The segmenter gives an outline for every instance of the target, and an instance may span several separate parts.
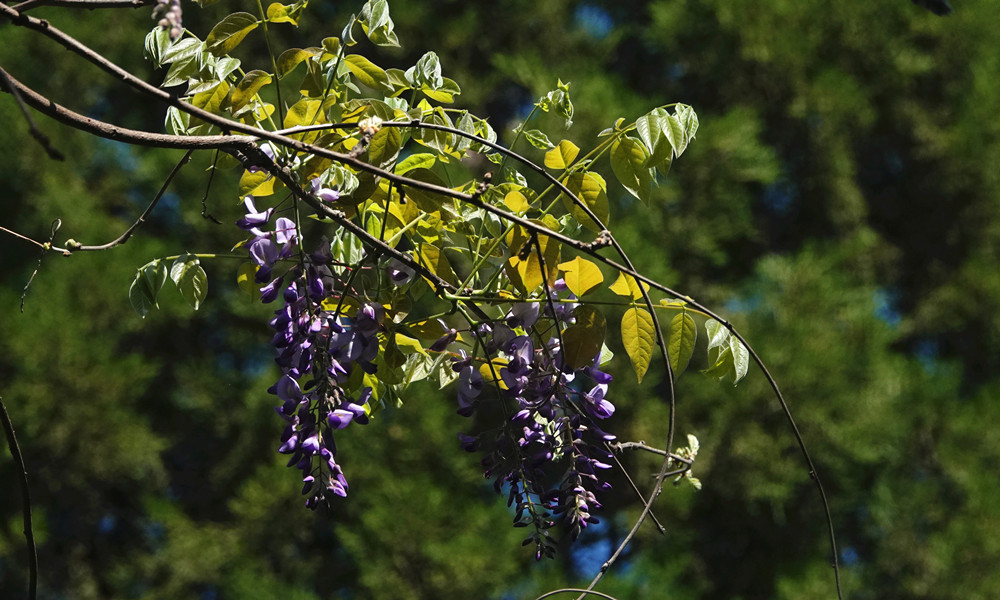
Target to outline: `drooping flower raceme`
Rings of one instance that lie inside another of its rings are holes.
[[[516,507],[515,526],[534,525],[534,532],[525,539],[525,544],[536,543],[536,558],[554,555],[556,545],[548,530],[560,523],[573,541],[587,525],[599,522],[590,513],[601,506],[596,493],[611,487],[601,477],[612,459],[606,443],[616,439],[595,424],[615,413],[613,404],[606,398],[611,377],[599,369],[599,355],[587,366],[576,370],[565,365],[559,335],[553,335],[542,343],[534,328],[542,309],[542,302],[514,304],[503,323],[483,324],[474,331],[478,344],[492,360],[478,363],[462,351],[453,361],[453,370],[458,373],[458,413],[469,417],[486,396],[485,389],[494,388],[509,416],[498,431],[473,436],[459,434],[461,446],[470,452],[484,446],[486,454],[482,461],[485,476],[492,479],[498,494],[508,488],[508,504]],[[555,301],[544,313],[557,324],[566,325],[573,322],[572,303]],[[559,300],[557,293],[566,289],[559,281],[552,291],[553,300]]]
[[[306,507],[317,508],[333,495],[346,496],[348,483],[336,459],[337,451],[333,432],[354,423],[367,424],[372,387],[352,385],[352,374],[356,368],[373,374],[377,367],[372,363],[379,351],[378,333],[385,315],[382,307],[376,303],[363,304],[350,320],[338,314],[336,294],[339,283],[331,268],[332,257],[328,246],[305,256],[285,273],[272,278],[277,262],[292,256],[298,245],[298,235],[293,221],[283,217],[276,219],[273,231],[267,227],[273,211],[258,211],[249,197],[244,201],[248,212],[237,224],[255,236],[249,245],[250,256],[257,269],[256,282],[265,284],[260,288],[261,300],[267,304],[281,296],[283,303],[269,323],[275,333],[271,341],[282,375],[268,391],[278,397],[282,404],[276,410],[286,422],[278,452],[289,455],[288,466],[295,466],[303,472],[303,494],[307,496]],[[283,286],[286,276],[290,282]]]

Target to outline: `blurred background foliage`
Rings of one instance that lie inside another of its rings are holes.
[[[504,137],[557,78],[572,82],[577,124],[565,135],[584,148],[619,116],[632,120],[658,104],[691,103],[702,119],[697,139],[646,208],[617,189],[611,225],[642,271],[718,309],[740,328],[770,366],[792,406],[830,494],[847,598],[986,599],[1000,590],[1000,434],[995,426],[1000,415],[1000,170],[1000,45],[995,43],[1000,6],[991,0],[956,0],[954,15],[940,19],[906,1],[813,3],[796,0],[572,0],[484,2],[427,0],[391,4],[402,50],[360,48],[383,66],[408,67],[428,49],[440,54],[445,74],[463,85],[459,105],[486,116]],[[19,297],[38,260],[37,248],[0,235],[0,391],[17,427],[32,483],[43,598],[98,599],[532,598],[551,588],[587,582],[639,511],[622,480],[600,524],[557,561],[534,565],[502,502],[483,481],[474,456],[460,453],[454,433],[469,425],[454,413],[453,392],[414,388],[404,407],[339,437],[352,495],[327,517],[303,509],[296,479],[275,451],[283,423],[272,413],[268,312],[235,290],[236,260],[210,262],[210,298],[196,314],[169,293],[144,322],[131,311],[126,293],[135,269],[152,258],[185,252],[227,252],[237,235],[200,217],[210,156],[196,156],[137,237],[109,252],[46,257],[19,314]],[[698,435],[702,447],[695,471],[705,489],[667,489],[656,505],[668,535],[646,528],[599,589],[620,598],[829,598],[834,594],[820,504],[789,429],[761,374],[754,368],[739,388],[689,372],[679,379],[679,432]],[[30,138],[15,103],[1,96],[0,225],[45,240],[54,218],[63,219],[56,241],[104,242],[118,235],[147,203],[181,153],[124,147],[68,130],[35,116],[70,160],[52,163]],[[160,131],[164,111],[41,37],[3,23],[0,27],[0,63],[24,82],[83,113],[124,125]],[[86,11],[42,7],[41,15],[152,82],[160,79],[141,58],[142,39],[151,24],[147,11]],[[666,419],[664,374],[653,371],[638,387],[622,357],[613,389],[618,437],[663,445]],[[13,465],[5,453],[0,464],[0,597],[19,597],[27,569]],[[314,2],[300,29],[273,27],[279,46],[306,46],[339,32],[356,3]],[[239,217],[234,172],[227,172],[208,191],[207,210],[227,224]],[[203,11],[185,3],[185,23],[203,35],[217,19],[247,3],[223,2]],[[647,457],[625,457],[641,486],[659,466]],[[260,39],[247,43],[243,59],[261,58]]]

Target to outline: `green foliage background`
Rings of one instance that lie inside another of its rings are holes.
[[[1000,586],[1000,485],[993,472],[1000,461],[997,400],[1000,395],[1000,177],[1000,49],[994,38],[1000,7],[990,0],[955,1],[956,13],[943,20],[906,2],[690,0],[483,3],[429,0],[391,5],[403,49],[376,51],[380,65],[406,68],[428,49],[438,52],[447,75],[463,85],[459,104],[487,116],[502,136],[558,78],[571,82],[577,114],[568,136],[583,148],[619,116],[632,118],[674,99],[694,106],[702,120],[697,139],[646,208],[622,191],[613,198],[612,225],[642,271],[722,311],[748,336],[784,388],[827,485],[839,537],[847,598],[990,598]],[[178,296],[140,322],[125,295],[136,267],[167,253],[228,250],[229,232],[199,217],[208,157],[199,157],[137,236],[112,252],[46,258],[19,315],[19,294],[38,261],[36,249],[7,235],[0,238],[0,393],[14,419],[29,468],[40,547],[42,598],[527,598],[561,585],[585,582],[638,512],[621,481],[602,528],[560,562],[533,565],[502,503],[483,482],[474,457],[457,450],[453,392],[418,389],[404,406],[340,437],[352,493],[328,520],[302,509],[296,479],[275,451],[281,426],[264,391],[273,379],[266,322],[270,311],[237,294],[234,264],[210,263],[210,297],[196,314]],[[668,535],[647,528],[600,589],[619,598],[830,598],[832,582],[820,505],[782,416],[758,371],[737,388],[690,372],[680,379],[680,428],[702,440],[696,471],[705,488],[666,490],[656,508]],[[70,160],[55,164],[30,140],[14,101],[1,96],[0,225],[43,240],[54,217],[64,221],[57,239],[101,243],[117,235],[143,209],[180,153],[123,148],[37,119]],[[27,84],[76,109],[120,124],[159,130],[163,113],[49,42],[0,24],[0,63]],[[147,10],[74,12],[52,8],[37,12],[153,82],[159,79],[141,59],[142,37],[150,25]],[[624,375],[613,384],[618,436],[658,444],[665,434],[662,372],[650,371],[641,388]],[[24,587],[24,548],[12,462],[0,459],[0,596],[16,597]],[[274,28],[289,43],[335,35],[356,5],[316,2],[302,28]],[[215,180],[208,209],[226,224],[236,220],[235,176]],[[240,4],[225,2],[204,11],[185,5],[186,24],[202,32]],[[640,479],[656,468],[648,459],[629,457]],[[247,52],[263,52],[263,42],[250,40]]]

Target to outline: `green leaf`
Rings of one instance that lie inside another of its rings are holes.
[[[671,115],[667,117],[663,130],[664,135],[669,141],[675,156],[680,156],[686,148],[689,140],[688,140],[685,129],[676,116]]]
[[[223,112],[222,107],[226,99],[231,88],[227,81],[222,80],[218,85],[213,88],[195,95],[192,99],[191,104],[214,114],[220,114]]]
[[[602,350],[605,335],[606,325],[604,316],[594,308],[587,305],[580,305],[573,312],[577,321],[562,332],[563,352],[565,362],[568,367],[575,369],[584,367],[592,363]]]
[[[652,185],[652,179],[649,169],[646,165],[648,156],[643,144],[634,138],[626,136],[613,143],[610,155],[613,171],[620,182],[627,191],[648,206]]]
[[[532,129],[534,130],[530,130],[522,131],[525,137],[531,145],[539,149],[546,150],[554,148],[554,145],[542,131]]]
[[[201,266],[198,258],[187,253],[175,260],[170,270],[170,276],[183,297],[194,310],[198,310],[207,293],[208,282],[206,273]]]
[[[257,266],[248,261],[240,265],[237,274],[237,281],[239,289],[253,299],[257,298],[259,288],[255,281]]]
[[[344,61],[347,67],[359,82],[364,85],[377,91],[392,91],[388,84],[388,78],[386,72],[363,56],[355,54],[345,56]]]
[[[360,21],[370,41],[377,45],[399,47],[398,39],[393,31],[394,25],[390,17],[388,4],[386,0],[378,0],[374,2],[369,1],[363,6],[360,16]]]
[[[675,114],[678,121],[684,129],[685,135],[688,143],[695,138],[699,125],[699,120],[694,110],[691,106],[683,104],[677,104],[675,108]]]
[[[205,50],[202,42],[195,38],[181,38],[166,49],[161,56],[160,63],[165,64],[179,62],[192,59]]]
[[[670,324],[667,338],[668,354],[674,376],[680,375],[687,367],[693,354],[697,338],[697,327],[695,321],[686,311],[682,311],[673,317]]]
[[[603,275],[598,267],[593,263],[578,256],[571,261],[565,262],[558,265],[558,268],[565,272],[564,280],[569,290],[579,298],[592,291],[603,283],[604,279]]]
[[[301,0],[291,5],[283,5],[279,3],[273,3],[269,5],[266,12],[267,20],[273,23],[290,23],[296,26],[303,10],[307,3],[305,0]]]
[[[437,159],[435,155],[428,153],[417,153],[409,156],[397,164],[395,172],[401,174],[417,168],[428,169],[433,166]]]
[[[417,62],[415,66],[407,70],[405,74],[407,78],[414,84],[414,87],[420,88],[425,86],[432,90],[442,89],[444,82],[441,72],[441,67],[439,58],[435,52],[429,51],[424,54]]]
[[[603,226],[607,226],[609,217],[609,205],[606,190],[606,184],[603,178],[595,172],[587,171],[571,173],[564,181],[565,186],[581,201],[588,207],[601,222]],[[602,227],[596,223],[571,199],[562,194],[560,197],[567,211],[571,214],[585,227],[596,233],[600,233]]]
[[[319,123],[325,123],[326,119],[322,109],[322,101],[318,99],[302,98],[290,107],[285,116],[283,127],[288,128]]]
[[[733,358],[733,368],[731,374],[734,385],[738,383],[748,372],[750,357],[748,349],[742,344],[736,336],[731,336],[729,340],[729,346],[730,352]]]
[[[244,12],[238,12],[229,15],[215,26],[205,40],[206,49],[217,57],[227,54],[237,47],[250,32],[260,24],[254,15]]]
[[[569,140],[562,140],[557,146],[545,154],[544,165],[550,169],[559,170],[567,169],[573,162],[576,158],[579,152],[579,148]]]
[[[673,149],[663,130],[666,125],[669,115],[664,108],[656,108],[636,121],[636,128],[642,141],[649,153],[648,157],[644,166],[654,167],[670,160],[672,156]]]
[[[387,168],[395,161],[402,145],[402,134],[399,128],[393,127],[382,127],[372,138],[367,149],[368,155],[368,162],[373,165],[382,168]]]
[[[157,297],[167,278],[167,270],[161,259],[157,259],[145,265],[137,271],[135,278],[130,287],[129,294],[130,303],[135,311],[143,318],[154,308],[158,308]]]
[[[230,99],[230,106],[234,113],[246,105],[263,87],[272,81],[272,76],[264,71],[260,70],[252,70],[246,74],[237,86],[233,90]]]
[[[648,369],[651,360],[655,339],[653,319],[647,310],[633,306],[624,313],[621,324],[621,333],[624,347],[631,361],[639,383]]]
[[[420,89],[425,95],[433,100],[443,103],[453,103],[454,97],[461,93],[461,89],[455,81],[443,76],[441,85],[435,88],[433,88],[428,85],[424,85]]]
[[[431,244],[425,243],[420,245],[420,251],[418,256],[420,264],[431,272],[447,282],[453,284],[457,283],[456,277],[448,259],[443,250]]]
[[[708,350],[719,347],[723,347],[726,343],[730,335],[729,330],[718,321],[714,319],[708,319],[705,324],[705,327],[708,338]]]
[[[282,78],[294,69],[300,63],[314,56],[314,52],[305,49],[297,48],[291,48],[282,52],[277,61],[277,77]]]

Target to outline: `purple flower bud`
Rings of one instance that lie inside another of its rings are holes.
[[[260,288],[262,303],[269,303],[274,301],[277,297],[283,281],[283,277],[278,277],[265,286]]]
[[[446,347],[456,340],[458,334],[456,329],[449,329],[442,337],[437,340],[430,346],[429,350],[436,352],[440,352],[446,349]]]
[[[393,285],[400,286],[410,282],[413,278],[415,274],[414,270],[397,259],[393,258],[388,261],[386,267],[390,280]]]

